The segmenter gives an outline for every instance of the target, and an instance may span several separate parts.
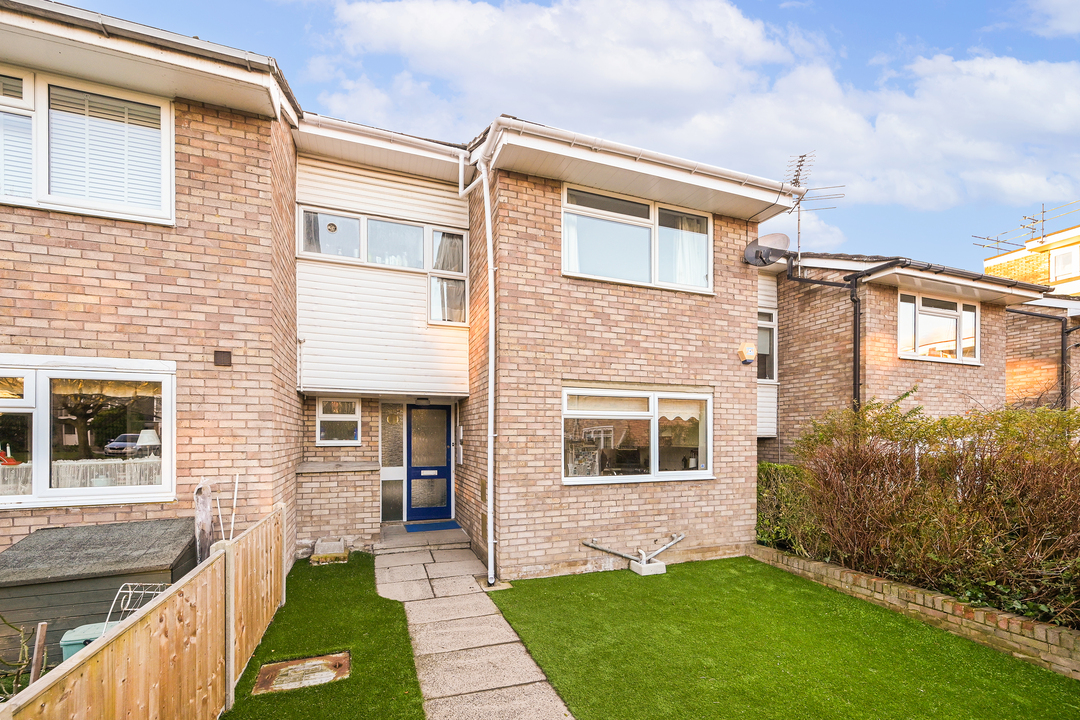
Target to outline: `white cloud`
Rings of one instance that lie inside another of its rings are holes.
[[[1027,0],[1023,4],[1023,9],[1027,11],[1027,26],[1033,32],[1044,37],[1056,37],[1080,35],[1080,4],[1075,0]]]
[[[469,0],[342,1],[337,7],[341,57],[363,63],[364,72],[334,64],[332,71],[349,77],[319,99],[332,114],[360,122],[458,142],[473,137],[500,112],[774,178],[782,176],[790,155],[817,150],[814,185],[847,185],[845,203],[899,204],[922,210],[939,210],[973,202],[1023,203],[1070,200],[1080,194],[1080,62],[1027,62],[977,51],[962,59],[896,40],[902,60],[883,54],[870,60],[883,69],[877,86],[864,89],[841,83],[832,64],[836,56],[824,38],[792,25],[781,29],[747,17],[727,0],[557,0],[551,7],[512,1],[499,7]],[[820,249],[844,242],[842,232],[814,219]],[[371,69],[380,58],[393,58],[391,79],[375,82]],[[316,64],[311,71],[327,75],[331,70]]]
[[[826,252],[835,251],[846,242],[847,238],[841,229],[827,223],[820,212],[803,212],[801,222],[801,249],[805,251]],[[790,250],[797,251],[799,233],[796,213],[785,213],[761,224],[759,228],[759,236],[770,233],[784,233],[790,238]]]

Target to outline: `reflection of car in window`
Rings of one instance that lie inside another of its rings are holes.
[[[129,456],[135,454],[139,437],[139,433],[127,433],[120,435],[105,446],[104,451],[105,455],[120,456]]]

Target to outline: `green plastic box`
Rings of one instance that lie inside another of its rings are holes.
[[[67,660],[84,647],[102,636],[107,631],[106,622],[83,625],[68,631],[63,635],[60,644],[63,655],[63,660]],[[109,627],[115,626],[118,621],[108,623]]]

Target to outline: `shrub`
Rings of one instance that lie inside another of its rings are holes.
[[[828,561],[1035,618],[1080,629],[1080,411],[1010,409],[935,420],[918,410],[903,412],[893,403],[868,402],[859,412],[833,412],[814,424],[795,446],[799,469],[763,464],[759,471],[759,541],[811,558]]]

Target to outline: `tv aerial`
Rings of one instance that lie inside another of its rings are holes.
[[[773,233],[760,237],[748,244],[744,252],[744,259],[748,264],[759,267],[769,266],[784,258],[790,244],[790,240],[788,236],[782,233]]]
[[[788,210],[788,214],[796,213],[796,264],[801,276],[801,217],[803,212],[815,212],[836,209],[836,206],[823,207],[813,204],[817,202],[838,200],[844,198],[846,194],[839,192],[829,192],[844,189],[844,185],[835,186],[807,187],[808,183],[816,158],[816,151],[795,156],[789,161],[786,182],[795,187],[806,188],[806,192],[801,196],[796,197],[793,207]]]

